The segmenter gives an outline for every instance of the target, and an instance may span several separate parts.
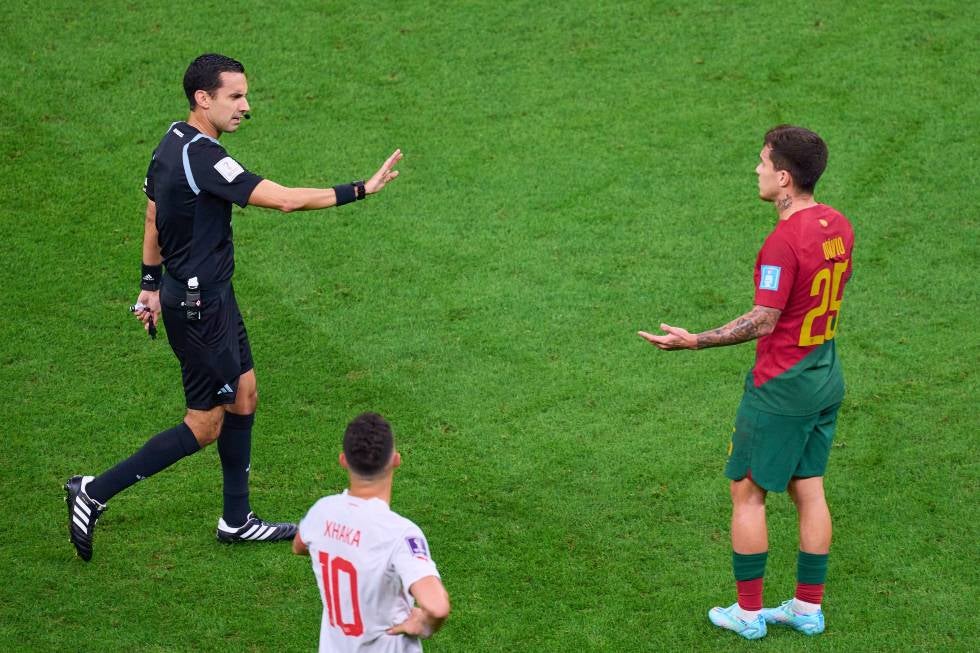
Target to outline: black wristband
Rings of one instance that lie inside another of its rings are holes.
[[[357,200],[363,200],[366,196],[366,191],[365,184],[364,180],[358,180],[350,183],[354,186]]]
[[[141,278],[140,287],[144,290],[154,291],[159,290],[162,276],[162,265],[148,265],[143,262],[141,269]]]
[[[336,197],[336,206],[341,206],[356,201],[356,190],[352,184],[344,184],[342,185],[338,185],[333,187]]]

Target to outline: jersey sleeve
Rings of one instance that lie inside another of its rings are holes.
[[[299,523],[298,530],[301,540],[304,544],[309,545],[316,535],[316,526],[314,525],[315,517],[319,502],[313,505],[304,517]]]
[[[768,237],[758,255],[754,275],[755,285],[754,304],[784,310],[790,296],[797,273],[798,263],[794,249],[781,233],[773,233]]]
[[[427,542],[420,529],[414,525],[402,533],[402,537],[395,543],[395,549],[391,557],[391,563],[401,580],[406,591],[417,581],[427,576],[434,576],[439,577],[438,571],[429,551]]]
[[[189,183],[200,191],[204,191],[243,207],[247,206],[249,197],[262,178],[246,170],[242,165],[229,155],[221,145],[207,138],[202,138],[187,145],[185,165],[190,167]]]
[[[149,200],[155,201],[154,188],[154,167],[156,156],[156,150],[154,152],[147,170],[142,190]]]

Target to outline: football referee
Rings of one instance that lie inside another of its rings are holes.
[[[143,186],[147,201],[142,254],[141,289],[134,312],[152,336],[162,314],[169,344],[180,363],[187,410],[182,422],[151,437],[140,449],[98,476],[74,476],[65,484],[70,540],[82,560],[91,560],[94,529],[110,498],[134,484],[168,467],[217,440],[223,475],[223,510],[215,536],[224,542],[292,540],[298,530],[296,524],[267,522],[251,511],[248,485],[253,420],[257,402],[257,384],[247,332],[233,292],[234,250],[231,225],[232,203],[289,211],[320,209],[348,204],[378,192],[399,174],[394,168],[403,155],[397,149],[370,179],[326,188],[288,188],[248,171],[219,144],[221,133],[237,131],[243,119],[250,118],[245,69],[239,61],[217,54],[203,54],[190,63],[182,81],[191,111],[186,121],[172,123],[154,151]]]

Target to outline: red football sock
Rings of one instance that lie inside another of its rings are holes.
[[[741,581],[736,581],[737,587],[738,604],[743,610],[750,611],[757,611],[762,609],[763,605],[763,577]]]
[[[798,582],[795,594],[795,598],[808,603],[819,605],[821,604],[824,591],[824,584],[807,584]]]

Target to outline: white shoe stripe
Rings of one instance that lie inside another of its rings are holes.
[[[267,531],[263,536],[258,539],[260,539],[264,540],[275,534],[277,530],[275,527],[269,526]]]
[[[79,519],[77,517],[73,517],[73,523],[74,523],[82,529],[82,530],[87,532],[87,524],[85,524],[81,523]]]
[[[261,524],[255,524],[252,528],[245,532],[239,536],[243,539],[251,539],[251,537],[257,530],[261,528]]]
[[[82,508],[81,512],[86,516],[90,515],[91,510],[82,500],[76,499],[74,503],[74,508],[76,512],[79,512],[79,508]]]
[[[75,506],[74,515],[75,515],[74,519],[82,521],[87,526],[89,522],[89,514],[83,512],[79,510],[77,505]]]
[[[263,525],[248,539],[254,540],[258,540],[263,539],[263,536],[268,532],[268,526]]]

